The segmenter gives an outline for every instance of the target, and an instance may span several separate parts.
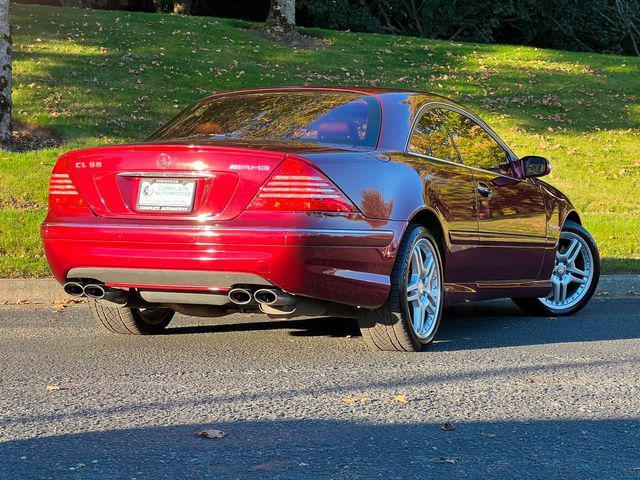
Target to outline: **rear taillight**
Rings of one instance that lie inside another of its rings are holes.
[[[346,196],[319,170],[306,162],[299,160],[287,158],[280,165],[259,191],[248,208],[256,210],[308,211],[353,212],[357,209]]]
[[[49,207],[69,207],[71,206],[80,207],[87,205],[70,176],[66,161],[60,158],[56,164],[51,175],[49,187]]]

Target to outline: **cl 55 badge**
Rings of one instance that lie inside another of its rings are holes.
[[[89,168],[101,168],[102,166],[102,162],[98,161],[99,162],[87,162],[89,163],[83,162],[77,162],[75,163],[75,167],[76,169]]]

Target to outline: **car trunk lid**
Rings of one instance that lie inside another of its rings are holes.
[[[100,217],[113,218],[178,220],[226,220],[237,216],[246,206],[273,170],[287,154],[276,151],[235,146],[216,145],[141,144],[109,147],[102,147],[72,152],[65,155],[71,177],[92,211]]]

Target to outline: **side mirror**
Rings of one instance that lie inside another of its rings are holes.
[[[526,178],[531,178],[540,177],[549,174],[551,170],[551,164],[545,157],[531,155],[523,157],[518,161],[522,175]]]

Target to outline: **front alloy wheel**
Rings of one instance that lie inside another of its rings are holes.
[[[552,291],[545,297],[537,298],[513,298],[514,302],[523,309],[535,314],[550,315],[569,315],[575,313],[584,307],[592,297],[599,279],[600,269],[600,259],[595,242],[587,230],[577,223],[567,221],[561,233],[555,257],[555,262],[551,278]]]

